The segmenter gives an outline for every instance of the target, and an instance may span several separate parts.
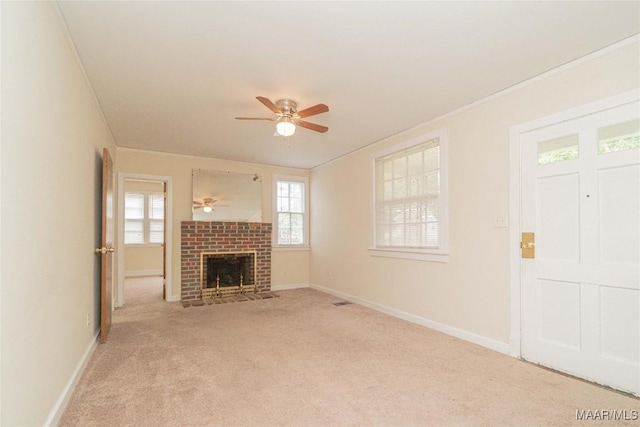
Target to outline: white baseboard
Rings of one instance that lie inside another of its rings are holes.
[[[181,301],[181,296],[179,295],[167,295],[166,297],[166,301],[169,302],[176,302]]]
[[[297,284],[281,284],[271,285],[271,290],[274,291],[278,291],[294,289],[305,288],[309,288],[311,284],[307,283],[299,283]]]
[[[408,313],[386,306],[347,294],[343,292],[315,284],[310,284],[311,288],[321,291],[364,306],[401,319],[430,328],[455,337],[487,348],[508,355],[510,354],[510,348],[509,344],[498,341],[464,330]]]
[[[162,269],[152,269],[148,270],[143,270],[125,271],[125,277],[131,277],[152,276],[162,276]]]
[[[74,390],[84,371],[90,358],[97,347],[100,331],[98,328],[98,331],[83,355],[66,385],[51,411],[44,425],[47,426],[56,426],[65,410]]]

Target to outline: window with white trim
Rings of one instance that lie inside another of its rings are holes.
[[[126,245],[145,244],[162,244],[164,239],[164,194],[155,192],[151,193],[147,192],[125,192],[125,234],[124,239]]]
[[[373,159],[374,179],[373,250],[378,250],[419,254],[436,254],[445,255],[448,249],[446,152],[446,131],[440,130],[397,145],[388,150],[374,154]]]
[[[306,177],[285,176],[274,176],[274,246],[287,247],[307,247],[309,242],[308,233],[308,196],[307,198],[308,180]]]

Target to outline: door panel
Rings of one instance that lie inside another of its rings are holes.
[[[112,160],[108,150],[104,147],[103,151],[102,196],[102,237],[101,266],[101,322],[100,339],[101,343],[106,342],[111,325],[112,309],[113,304],[112,299],[113,280],[114,224],[114,198],[113,165]]]
[[[635,102],[521,134],[521,231],[536,233],[536,258],[521,260],[521,350],[525,359],[639,395],[640,391],[640,140],[639,102]]]
[[[632,264],[640,258],[640,249],[638,243],[638,235],[640,235],[640,220],[633,215],[640,211],[640,193],[632,190],[640,188],[640,165],[605,169],[598,172],[599,189],[598,194],[600,202],[600,261],[609,264]]]
[[[167,291],[166,287],[167,283],[166,271],[167,253],[166,255],[167,247],[167,220],[168,204],[167,187],[167,183],[165,180],[163,183],[163,193],[164,197],[163,212],[163,232],[162,255],[162,277],[163,281],[162,285],[163,293],[162,299],[167,301]]]
[[[549,176],[538,180],[538,196],[540,201],[538,205],[539,225],[537,236],[537,254],[540,259],[548,259],[577,261],[579,257],[579,224],[575,220],[579,214],[579,177],[576,173],[567,175]]]
[[[638,337],[640,333],[640,323],[630,324],[625,313],[639,312],[640,308],[637,292],[633,290],[610,287],[600,287],[600,307],[602,331],[602,356],[614,360],[618,360],[633,364],[640,360],[640,349]]]
[[[580,306],[579,302],[580,294],[580,284],[578,283],[544,280],[539,280],[538,285],[539,292],[540,326],[539,336],[541,340],[570,348],[579,349],[581,337],[580,330]]]

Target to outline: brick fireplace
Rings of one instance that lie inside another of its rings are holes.
[[[182,221],[181,226],[181,297],[182,301],[201,299],[201,254],[221,254],[255,252],[255,286],[257,292],[270,291],[271,263],[271,239],[272,225],[267,223],[218,222],[198,221]]]

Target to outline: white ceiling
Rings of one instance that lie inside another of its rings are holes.
[[[275,165],[311,168],[456,109],[640,32],[640,2],[265,2],[130,2],[60,1],[59,6],[118,146]],[[305,120],[330,127],[325,135],[300,128],[288,143],[274,135],[275,124],[268,121],[234,121],[234,116],[273,117],[272,113],[254,98],[261,95],[271,99],[290,98],[298,102],[299,110],[323,102],[331,111]]]

